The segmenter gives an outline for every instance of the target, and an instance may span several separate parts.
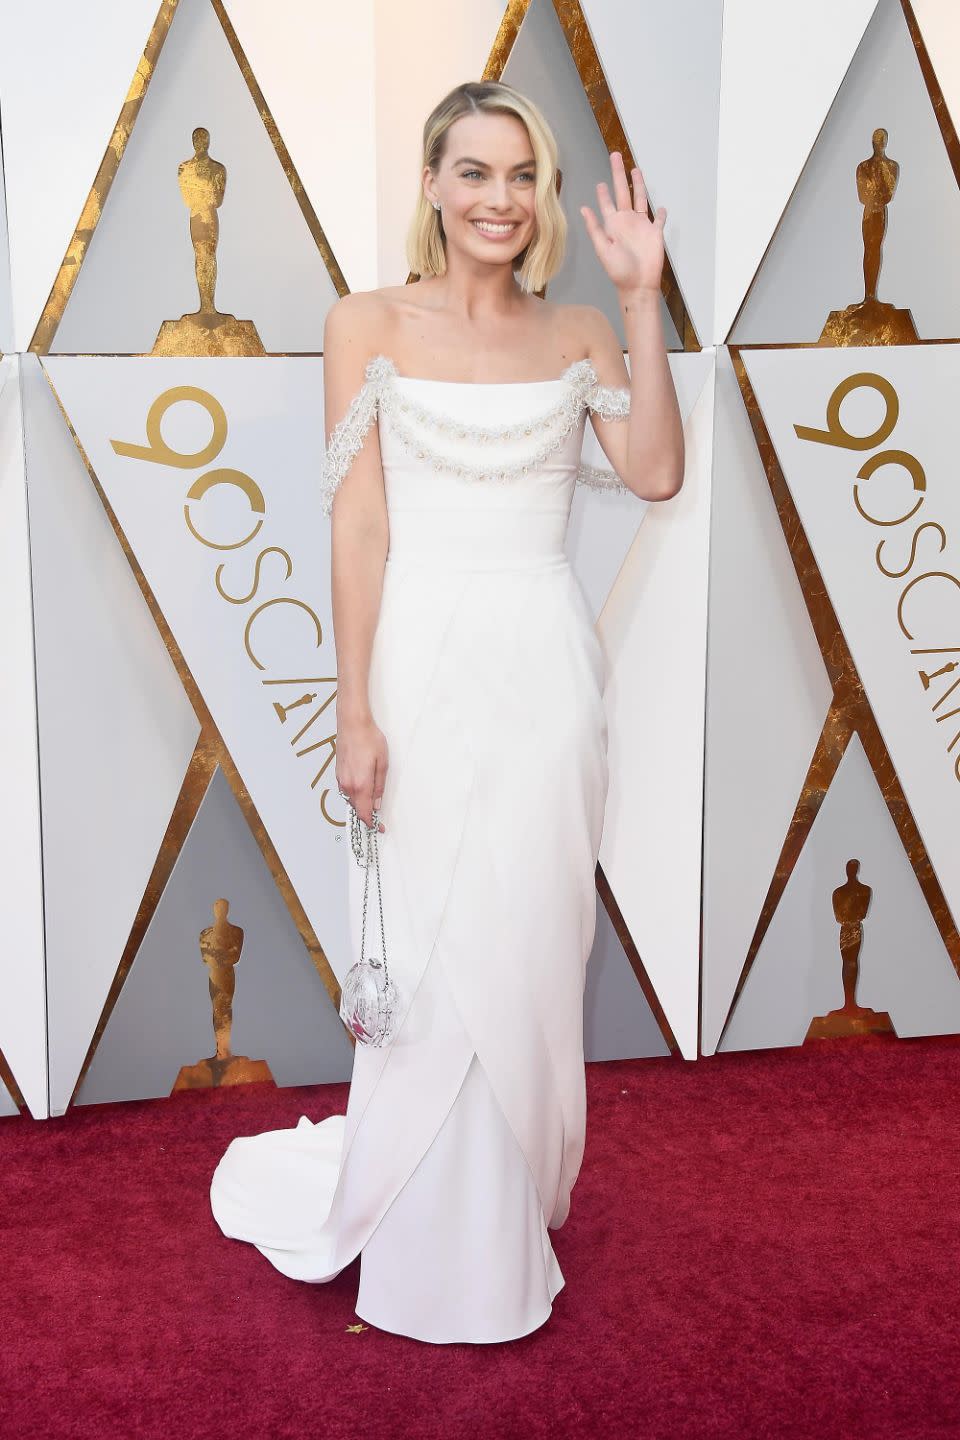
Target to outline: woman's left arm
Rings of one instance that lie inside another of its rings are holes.
[[[604,420],[594,411],[591,418],[602,449],[626,487],[646,500],[665,500],[677,494],[683,482],[685,454],[682,421],[668,362],[662,325],[660,285],[664,258],[663,229],[667,211],[661,206],[652,222],[647,215],[647,196],[640,169],[633,169],[634,197],[632,203],[623,160],[619,152],[612,152],[611,163],[615,202],[604,182],[597,185],[601,222],[589,207],[580,208],[597,255],[618,292],[630,360],[630,412],[626,420]],[[590,355],[601,386],[622,388],[625,383],[625,366],[619,341],[608,320],[600,311],[590,307]]]

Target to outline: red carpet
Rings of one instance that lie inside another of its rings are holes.
[[[4,1251],[0,1429],[3,1439],[242,1440],[551,1436],[707,1437],[930,1440],[960,1434],[960,1039],[825,1042],[817,1049],[730,1055],[692,1065],[673,1060],[591,1064],[586,1158],[567,1225],[552,1237],[567,1282],[545,1327],[525,1339],[498,1347],[432,1347],[370,1329],[350,1334],[359,1262],[328,1285],[306,1286],[280,1277],[254,1249],[220,1236],[206,1204],[210,1173],[232,1136],[318,1118],[344,1106],[346,1086],[181,1094],[173,1100],[88,1107],[53,1121],[0,1120]]]

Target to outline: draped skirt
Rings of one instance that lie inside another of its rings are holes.
[[[254,1244],[283,1274],[312,1283],[330,1279],[359,1254],[362,1262],[356,1314],[378,1327],[434,1343],[513,1339],[543,1324],[564,1281],[547,1232],[563,1225],[585,1146],[583,990],[596,916],[595,874],[608,780],[603,656],[581,588],[563,554],[517,554],[488,564],[420,555],[388,556],[368,682],[371,706],[389,751],[378,839],[387,958],[401,996],[399,1031],[383,1049],[357,1045],[346,1114],[234,1140],[216,1168],[211,1189],[212,1212],[225,1234]],[[359,957],[363,872],[344,845],[354,958]],[[368,952],[379,953],[379,917],[373,886],[368,911]]]

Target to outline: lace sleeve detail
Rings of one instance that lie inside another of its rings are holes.
[[[600,418],[606,421],[624,419],[628,418],[630,413],[631,393],[629,387],[611,387],[602,385],[596,377],[588,386],[585,391],[586,404],[593,413],[599,414]]]
[[[361,447],[377,415],[380,393],[387,371],[380,356],[366,364],[365,381],[353,399],[344,415],[332,430],[323,461],[320,488],[322,513],[326,516],[331,516],[335,494]]]
[[[578,468],[577,477],[577,483],[596,489],[623,495],[632,495],[633,493],[622,481],[615,471],[606,467],[596,467],[581,461]]]
[[[631,393],[629,387],[612,387],[601,385],[591,364],[589,375],[589,382],[584,391],[584,399],[588,409],[605,421],[627,419],[630,413]],[[577,482],[591,488],[624,495],[633,494],[612,468],[594,466],[581,461],[578,468]]]

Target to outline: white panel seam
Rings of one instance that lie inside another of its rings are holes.
[[[43,1018],[45,1069],[45,1115],[33,1118],[50,1118],[50,1040],[47,953],[46,893],[43,837],[44,823],[40,753],[39,699],[37,679],[37,652],[34,598],[33,555],[31,542],[29,469],[25,415],[22,361],[28,357],[20,355],[18,367],[21,443],[22,448],[27,552],[29,610],[33,661],[33,697],[36,740],[36,788],[38,821],[40,881],[42,960],[43,968]],[[47,378],[38,358],[36,362],[45,384]]]

